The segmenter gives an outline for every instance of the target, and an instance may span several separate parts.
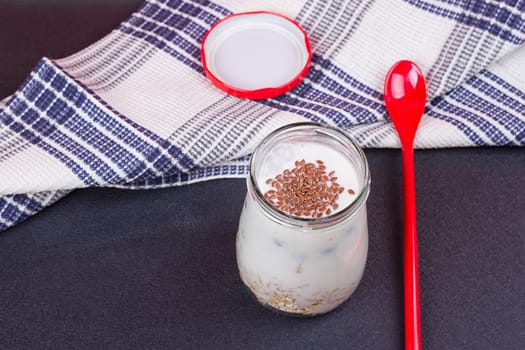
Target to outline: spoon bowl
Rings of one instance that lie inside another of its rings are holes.
[[[415,138],[415,134],[424,111],[426,102],[426,86],[423,74],[421,70],[414,62],[406,60],[402,60],[393,65],[388,72],[385,80],[384,91],[385,104],[390,117],[394,124],[402,143],[411,141]]]

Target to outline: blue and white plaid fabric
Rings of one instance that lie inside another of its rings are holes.
[[[398,147],[398,142],[383,105],[382,88],[384,74],[395,61],[407,58],[419,63],[427,78],[429,102],[415,144],[419,148],[497,145],[525,145],[525,5],[525,1],[507,0],[422,0],[256,1],[222,0],[213,1],[148,0],[138,11],[105,38],[73,56],[56,60],[42,59],[19,89],[0,104],[0,231],[5,229],[40,211],[74,189],[95,186],[130,188],[154,188],[184,184],[221,177],[241,177],[246,175],[249,155],[259,140],[272,130],[287,123],[308,120],[340,127],[352,134],[363,147]],[[277,98],[256,102],[227,96],[213,87],[205,77],[200,62],[200,43],[209,26],[230,13],[262,9],[275,11],[296,19],[309,33],[314,54],[311,70],[306,80],[292,92]]]

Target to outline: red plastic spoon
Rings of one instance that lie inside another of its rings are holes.
[[[403,167],[404,207],[404,285],[405,291],[404,295],[405,303],[405,350],[421,350],[422,342],[420,326],[420,312],[417,239],[416,222],[416,208],[414,166],[414,153],[413,144],[417,128],[424,112],[426,101],[426,86],[423,74],[418,66],[411,61],[403,60],[394,64],[387,74],[384,85],[384,97],[387,110],[396,129],[401,142]]]

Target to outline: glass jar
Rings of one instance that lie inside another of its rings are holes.
[[[331,311],[350,297],[360,282],[365,266],[368,248],[368,236],[366,206],[370,185],[370,174],[364,153],[354,140],[341,130],[312,123],[289,124],[274,131],[261,142],[252,154],[247,185],[248,189],[241,215],[236,240],[237,261],[241,279],[261,304],[286,314],[302,316],[313,316]]]

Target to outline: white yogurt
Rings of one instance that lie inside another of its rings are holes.
[[[242,280],[262,304],[286,313],[302,315],[315,315],[330,311],[347,299],[357,287],[364,271],[368,248],[368,237],[365,200],[368,193],[369,180],[368,169],[362,152],[350,141],[345,141],[346,137],[335,130],[310,124],[301,124],[286,127],[275,132],[256,151],[253,156],[251,176],[248,180],[248,192],[241,215],[236,244],[238,266]],[[314,163],[318,160],[324,162],[327,172],[334,171],[338,183],[346,189],[339,197],[339,208],[333,214],[317,219],[311,219],[287,217],[271,208],[261,197],[271,186],[264,181],[294,167],[294,161],[303,160]],[[355,195],[348,194],[348,188],[354,189]]]

